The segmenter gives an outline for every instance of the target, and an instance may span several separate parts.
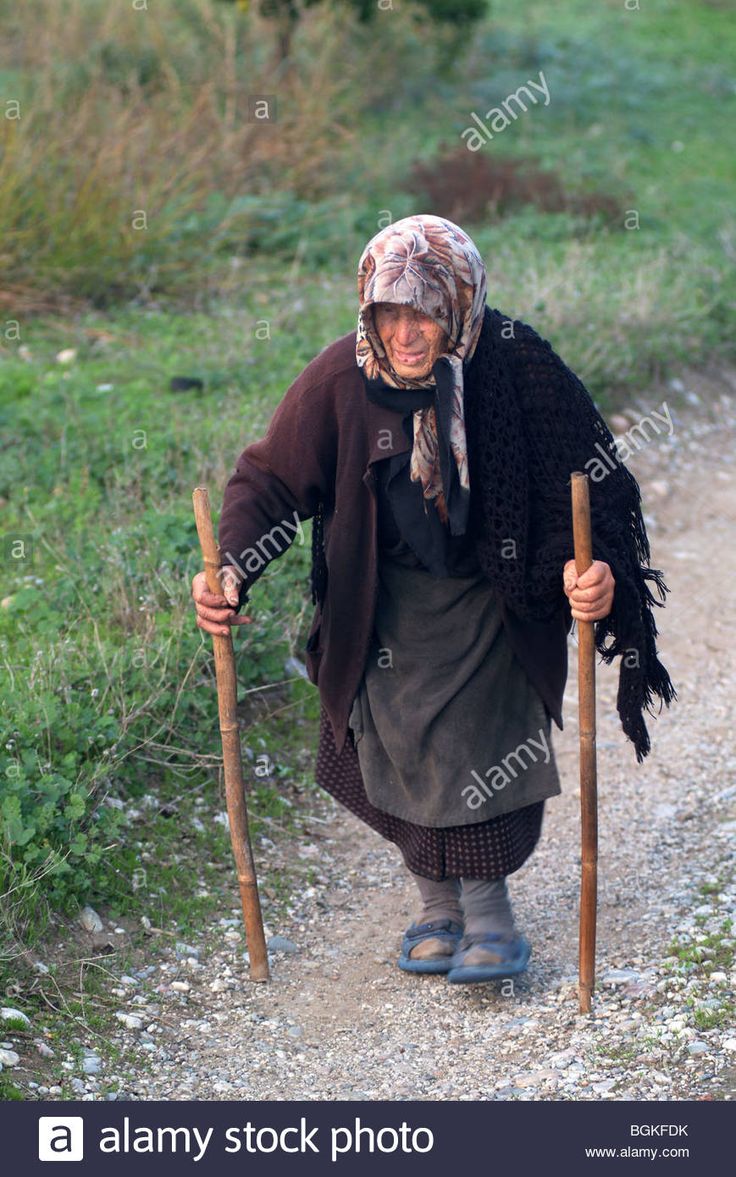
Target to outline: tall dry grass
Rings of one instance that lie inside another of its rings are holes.
[[[174,6],[153,5],[145,12],[96,0],[31,0],[21,8],[3,0],[0,16],[6,35],[0,53],[0,68],[6,76],[6,100],[19,102],[20,118],[0,117],[0,256],[3,303],[28,307],[66,293],[102,304],[154,290],[173,291],[191,285],[193,272],[205,273],[218,253],[242,253],[269,201],[283,192],[310,202],[358,190],[375,165],[363,148],[356,118],[399,83],[408,52],[431,68],[420,33],[399,15],[369,31],[357,28],[349,13],[338,7],[310,10],[300,26],[292,61],[277,61],[274,29],[254,11],[243,12],[213,0],[185,0]],[[254,122],[248,106],[255,94],[276,97],[276,122]]]

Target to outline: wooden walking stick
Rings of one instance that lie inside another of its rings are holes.
[[[250,967],[250,979],[255,982],[267,981],[269,977],[268,959],[255,868],[252,851],[242,769],[240,738],[236,712],[237,691],[232,635],[229,629],[226,635],[213,635],[213,640],[226,799],[232,849],[239,883]],[[207,489],[199,487],[193,491],[194,514],[203,557],[208,589],[211,593],[221,595],[219,548],[215,540]]]
[[[581,826],[581,872],[579,946],[579,1012],[590,1013],[595,974],[596,918],[597,894],[597,788],[596,733],[595,646],[594,621],[578,621],[578,670]],[[571,476],[574,557],[578,576],[582,575],[593,562],[588,475],[575,471]]]

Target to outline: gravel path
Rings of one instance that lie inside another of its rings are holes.
[[[311,802],[304,841],[290,850],[317,869],[317,882],[295,897],[291,921],[276,928],[271,985],[249,985],[242,959],[243,942],[237,910],[205,933],[193,954],[182,948],[158,974],[155,992],[143,978],[131,978],[132,999],[120,1009],[139,1017],[141,1028],[119,1030],[121,1045],[153,1060],[125,1095],[141,1099],[398,1099],[727,1099],[733,1097],[736,1062],[734,942],[728,917],[734,915],[733,836],[736,825],[736,760],[731,722],[736,682],[733,633],[736,625],[734,527],[736,496],[736,382],[727,375],[670,387],[674,433],[662,429],[629,460],[642,486],[654,558],[672,589],[667,610],[659,615],[662,656],[678,689],[679,703],[651,724],[653,754],[639,767],[614,713],[616,672],[600,666],[598,714],[600,837],[597,984],[592,1017],[578,1014],[576,987],[579,817],[575,657],[572,649],[565,732],[554,734],[564,793],[548,804],[541,844],[510,885],[518,921],[533,945],[531,965],[523,978],[481,986],[450,986],[441,978],[406,976],[394,965],[402,931],[415,913],[415,898],[398,853],[325,796]],[[661,395],[629,410],[629,425],[666,399]],[[261,851],[261,877],[267,878],[267,851]]]

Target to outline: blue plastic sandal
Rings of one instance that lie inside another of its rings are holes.
[[[407,972],[430,974],[439,974],[449,972],[455,951],[461,940],[463,927],[456,922],[448,919],[411,925],[405,932],[398,961],[398,967]],[[410,953],[418,944],[427,943],[432,940],[440,941],[446,950],[421,958],[411,958]]]
[[[489,933],[482,936],[464,936],[450,962],[447,980],[451,983],[478,983],[517,975],[525,970],[532,951],[527,940],[521,936],[510,938],[499,933]],[[488,960],[482,960],[484,954],[488,956]]]

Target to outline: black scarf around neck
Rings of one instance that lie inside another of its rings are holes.
[[[440,467],[443,489],[451,534],[458,536],[465,534],[468,523],[470,493],[460,483],[457,466],[450,443],[450,431],[453,389],[451,372],[447,363],[440,357],[431,368],[437,384],[416,388],[400,388],[389,385],[380,377],[369,379],[364,369],[360,369],[368,399],[384,407],[404,413],[433,405],[435,409]]]

